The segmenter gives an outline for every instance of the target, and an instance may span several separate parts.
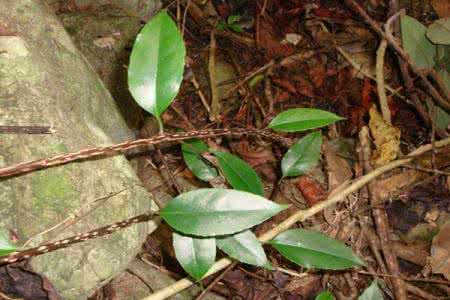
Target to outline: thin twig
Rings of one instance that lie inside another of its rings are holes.
[[[387,42],[384,38],[381,42],[376,55],[376,78],[378,95],[380,103],[381,112],[384,120],[388,125],[392,125],[390,109],[389,108],[385,90],[384,73],[384,59],[385,53],[387,46]]]
[[[220,111],[220,104],[218,91],[217,87],[216,72],[216,50],[217,48],[215,36],[215,32],[216,31],[212,30],[210,36],[209,58],[208,67],[210,81],[211,99],[211,104],[210,121],[217,121]]]
[[[30,134],[28,135],[35,134],[52,134],[56,132],[51,126],[2,126],[4,125],[0,126],[0,134]]]
[[[91,208],[92,205],[98,202],[102,201],[102,203],[107,200],[113,197],[131,189],[138,185],[133,185],[133,186],[125,188],[116,192],[111,193],[106,196],[100,197],[89,202],[85,204],[74,212],[69,215],[66,219],[51,227],[37,234],[30,238],[24,243],[22,247],[25,248],[36,238],[52,231],[64,225],[68,226],[74,223],[78,220],[87,215],[95,209],[101,205],[101,203],[95,207]],[[87,212],[83,212],[83,210],[87,210]]]
[[[237,260],[230,265],[218,276],[208,285],[208,287],[203,290],[195,299],[195,300],[199,300],[203,299],[210,290],[221,280],[222,280],[225,275],[238,264]]]
[[[89,240],[97,238],[102,236],[109,235],[122,229],[138,223],[149,221],[158,213],[154,212],[143,214],[121,221],[108,225],[64,239],[43,244],[36,247],[20,251],[13,252],[5,256],[0,256],[0,265],[9,264],[24,260],[53,251],[69,247],[69,246]]]
[[[441,284],[445,285],[450,286],[450,281],[445,280],[431,279],[422,278],[408,277],[401,277],[404,281],[421,282],[430,283]],[[360,274],[389,278],[398,277],[390,274],[371,272],[369,272],[361,270],[360,270],[355,271]]]
[[[400,64],[400,69],[406,89],[410,96],[412,100],[411,104],[413,105],[427,126],[430,126],[431,122],[430,118],[425,108],[420,100],[414,87],[413,81],[410,75],[407,63],[398,55],[399,66]],[[386,36],[392,40],[396,40],[395,39],[392,33],[392,28],[394,28],[394,32],[398,37],[400,34],[400,26],[399,22],[397,18],[390,17],[386,23]],[[396,15],[399,11],[399,7],[398,0],[393,0],[390,6],[392,15]],[[401,15],[404,12],[400,12]]]
[[[377,232],[380,239],[380,244],[387,267],[390,273],[397,276],[400,276],[399,268],[396,256],[393,254],[389,234],[389,225],[386,212],[383,208],[373,208],[373,214]],[[369,129],[364,126],[360,132],[360,141],[362,150],[364,170],[368,173],[374,171],[370,163],[371,151],[369,136]],[[391,280],[393,287],[393,291],[396,296],[396,299],[403,300],[408,300],[404,282],[400,277],[396,277]],[[371,182],[368,186],[370,204],[375,207],[378,199],[375,194],[374,182]]]

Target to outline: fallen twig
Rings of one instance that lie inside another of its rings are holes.
[[[379,49],[378,47],[376,58],[377,56],[376,67],[376,74],[377,88],[381,111],[384,120],[387,124],[392,125],[391,118],[390,110],[389,108],[385,90],[384,73],[384,61],[385,51],[387,47],[387,42],[384,38],[380,44]]]
[[[370,204],[374,207],[372,212],[376,226],[377,233],[380,239],[380,245],[387,268],[391,274],[398,276],[391,279],[394,294],[396,295],[396,299],[403,300],[408,300],[404,281],[399,277],[400,273],[397,259],[392,250],[389,234],[389,225],[386,212],[383,208],[377,208],[376,205],[378,199],[375,195],[374,184],[372,181],[368,186]],[[360,141],[362,150],[364,170],[368,173],[372,172],[373,169],[370,163],[370,158],[372,154],[369,137],[369,129],[364,126],[360,132]]]

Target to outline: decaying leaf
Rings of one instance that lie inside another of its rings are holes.
[[[346,181],[351,179],[353,175],[351,168],[349,164],[345,158],[337,152],[333,146],[330,142],[326,141],[323,145],[322,150],[323,148],[323,155],[324,155],[327,167],[328,175],[329,191],[332,191]]]
[[[417,181],[424,177],[424,173],[414,170],[408,170],[381,180],[376,181],[374,188],[375,194],[375,203],[379,203],[397,195],[406,187],[410,186]]]
[[[431,0],[431,3],[434,9],[441,19],[442,18],[450,17],[450,3],[449,1],[437,0]]]
[[[436,273],[443,274],[447,280],[450,280],[450,223],[446,223],[446,224],[442,226],[438,234],[434,238],[432,243],[431,252],[431,257],[430,262],[433,272]]]
[[[373,106],[369,111],[370,116],[369,127],[371,131],[374,141],[376,148],[372,161],[375,166],[381,166],[397,158],[399,152],[400,140],[400,136],[401,134],[400,129],[386,123],[375,107]]]

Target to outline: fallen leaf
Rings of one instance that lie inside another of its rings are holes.
[[[295,85],[297,94],[298,94],[310,97],[312,98],[315,97],[314,88],[313,84],[305,78],[303,76],[297,75],[298,76],[293,76],[292,79],[295,80]]]
[[[295,94],[297,93],[297,90],[295,86],[289,80],[285,78],[281,78],[273,77],[272,80],[272,82],[280,87],[285,89],[289,92]]]
[[[317,275],[306,275],[308,276],[297,278],[293,278],[283,289],[299,297],[304,298],[309,298],[310,295],[318,291],[320,287],[320,283],[321,277]]]
[[[322,148],[326,163],[327,166],[328,176],[329,191],[332,191],[346,181],[351,179],[353,175],[351,168],[349,164],[345,158],[340,155],[329,141],[325,141]]]
[[[375,193],[374,198],[375,203],[379,203],[382,201],[389,199],[394,196],[396,196],[406,187],[410,186],[426,175],[422,172],[414,170],[407,170],[398,174],[390,176],[390,177],[376,181],[373,189]]]
[[[382,116],[378,112],[374,105],[369,111],[370,116],[369,127],[371,131],[374,141],[376,148],[372,161],[375,166],[381,166],[395,159],[399,153],[400,141],[400,137],[401,133],[399,129],[388,124],[383,120]]]
[[[260,37],[259,46],[266,51],[265,55],[268,60],[275,58],[285,57],[290,55],[294,53],[295,48],[292,44],[284,43],[280,42],[283,40],[283,36],[279,37],[281,36],[276,32],[277,25],[271,22],[265,18],[261,18],[259,32]]]
[[[450,17],[450,3],[449,1],[441,0],[431,0],[431,4],[436,12],[440,18],[445,18]]]
[[[315,60],[313,64],[310,64],[309,71],[309,76],[315,88],[321,88],[323,84],[327,74],[327,69],[326,71],[325,63],[320,61],[321,60]]]
[[[450,281],[450,223],[446,223],[446,224],[442,226],[438,234],[434,238],[432,243],[431,252],[430,264],[433,271],[435,273],[443,274],[446,279]]]
[[[303,175],[298,178],[296,182],[296,186],[303,195],[307,203],[310,207],[326,199],[327,193],[324,188],[320,184],[320,183],[309,176]]]

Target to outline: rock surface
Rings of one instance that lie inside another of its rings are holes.
[[[36,0],[0,0],[0,87],[0,125],[51,125],[56,132],[49,135],[0,135],[0,167],[66,152],[72,152],[88,147],[105,145],[133,138],[110,95],[90,65],[77,49],[57,19],[46,7]],[[66,237],[140,214],[156,208],[149,194],[144,190],[127,160],[122,155],[80,162],[0,180],[0,225],[18,235],[18,244],[60,223],[75,213],[80,217],[42,235],[35,237],[30,246]],[[64,299],[84,299],[97,288],[123,270],[139,251],[145,236],[157,226],[152,222],[138,225],[106,237],[83,243],[32,259],[32,268],[48,278]]]

